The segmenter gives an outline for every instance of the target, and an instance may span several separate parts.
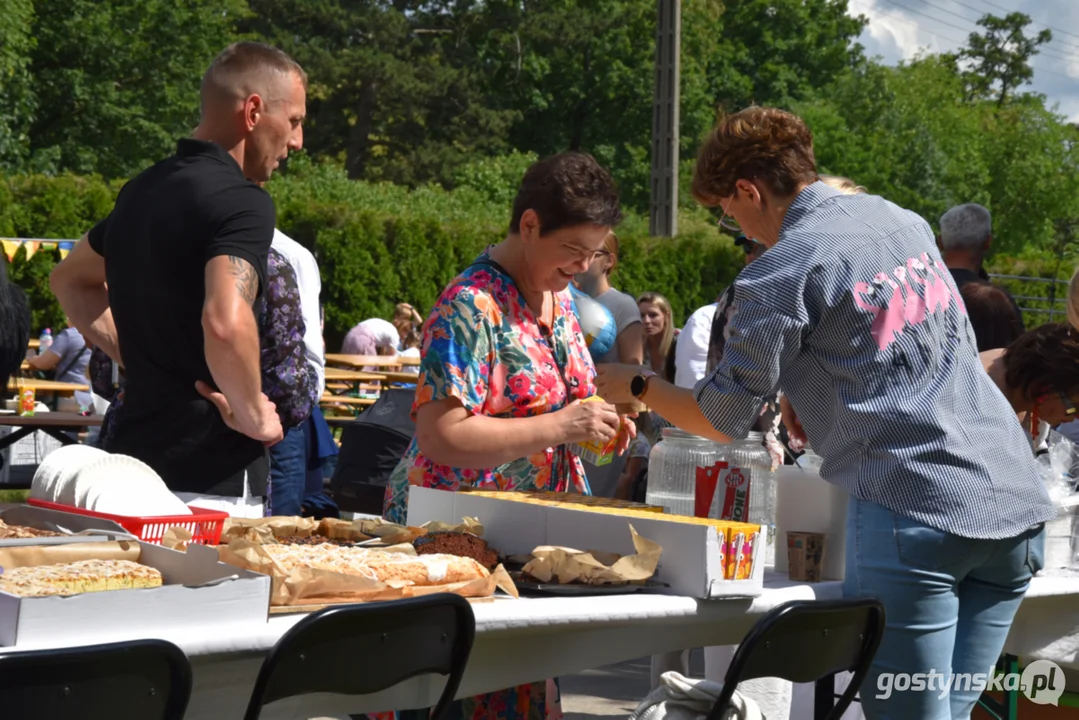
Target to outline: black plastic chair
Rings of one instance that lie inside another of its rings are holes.
[[[885,609],[875,598],[829,601],[791,601],[775,608],[758,621],[739,646],[727,671],[722,692],[707,720],[720,720],[740,682],[758,678],[773,677],[797,683],[815,682],[845,671],[854,672],[851,683],[832,706],[833,695],[827,695],[828,711],[822,714],[822,703],[815,703],[815,717],[835,720],[841,717],[853,700],[868,671],[885,630]]]
[[[192,684],[191,668],[185,654],[174,644],[160,640],[138,640],[134,641],[78,647],[0,654],[0,717],[11,720],[182,720],[189,701]]]
[[[260,670],[244,720],[258,720],[263,706],[280,699],[318,692],[352,695],[370,694],[384,690],[413,677],[434,673],[448,676],[445,688],[430,717],[439,720],[451,704],[460,685],[474,640],[475,622],[471,606],[464,598],[447,592],[407,600],[351,605],[321,610],[304,619],[285,634],[271,650]]]

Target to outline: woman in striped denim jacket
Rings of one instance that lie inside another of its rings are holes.
[[[698,156],[692,191],[700,203],[721,208],[723,227],[737,227],[770,249],[737,276],[725,355],[712,373],[692,390],[681,390],[633,367],[600,367],[597,390],[609,403],[639,399],[682,429],[724,442],[747,436],[766,399],[780,390],[797,414],[800,428],[824,460],[820,476],[850,492],[844,589],[849,596],[874,596],[885,605],[888,620],[884,638],[860,692],[867,718],[967,719],[981,692],[975,687],[953,687],[948,693],[897,691],[889,682],[899,673],[984,674],[994,665],[1031,578],[1044,563],[1044,523],[1056,516],[1025,433],[1011,406],[983,369],[963,303],[936,247],[934,232],[922,218],[872,194],[846,195],[819,181],[810,132],[802,120],[778,109],[751,108],[724,118],[705,141]]]

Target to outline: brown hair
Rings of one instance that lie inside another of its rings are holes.
[[[1024,333],[1022,319],[1016,310],[1011,298],[1003,288],[987,282],[969,282],[960,287],[960,293],[967,310],[968,318],[974,331],[979,352],[997,349],[1006,348]]]
[[[611,232],[605,239],[601,253],[604,253],[611,257],[611,264],[605,273],[608,277],[613,274],[617,269],[620,257],[620,243],[615,233]]]
[[[734,196],[738,179],[760,179],[779,197],[791,196],[799,184],[813,182],[818,178],[810,130],[800,118],[788,112],[772,108],[751,107],[721,119],[701,145],[694,170],[691,194],[704,206],[715,206],[721,199]]]
[[[617,188],[609,173],[590,155],[576,152],[565,152],[536,161],[525,173],[514,202],[510,226],[510,233],[518,233],[523,212],[531,209],[539,216],[541,237],[570,226],[589,224],[604,227],[613,227],[620,223],[622,218]]]
[[[286,53],[275,47],[259,42],[244,41],[231,44],[217,55],[203,77],[201,87],[202,110],[206,111],[208,97],[244,98],[256,93],[264,96],[266,102],[276,101],[271,90],[271,75],[284,76],[297,75],[306,90],[309,80],[301,66]]]
[[[1011,388],[1020,389],[1026,399],[1031,400],[1049,392],[1062,392],[1070,396],[1079,394],[1079,333],[1068,324],[1054,323],[1043,325],[1022,335],[1007,348],[1003,356],[1006,383]]]
[[[403,341],[414,329],[411,318],[407,316],[402,318],[402,317],[395,316],[391,323],[397,331]]]

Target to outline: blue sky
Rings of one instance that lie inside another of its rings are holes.
[[[919,51],[944,52],[962,47],[971,31],[981,31],[976,25],[977,19],[988,12],[1003,17],[1009,10],[1023,12],[1036,23],[1027,29],[1032,33],[1049,26],[1054,38],[1033,61],[1034,81],[1024,89],[1040,92],[1047,97],[1050,105],[1057,104],[1059,112],[1074,121],[1079,121],[1079,0],[849,0],[850,13],[865,15],[871,21],[860,39],[868,56],[879,56],[888,64],[911,58]]]

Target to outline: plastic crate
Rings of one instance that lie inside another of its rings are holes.
[[[137,517],[116,515],[91,511],[67,505],[30,498],[27,503],[33,506],[113,521],[144,542],[160,544],[166,532],[170,527],[179,526],[192,533],[191,543],[207,545],[217,545],[220,540],[225,520],[229,517],[228,513],[191,507],[192,515]]]

